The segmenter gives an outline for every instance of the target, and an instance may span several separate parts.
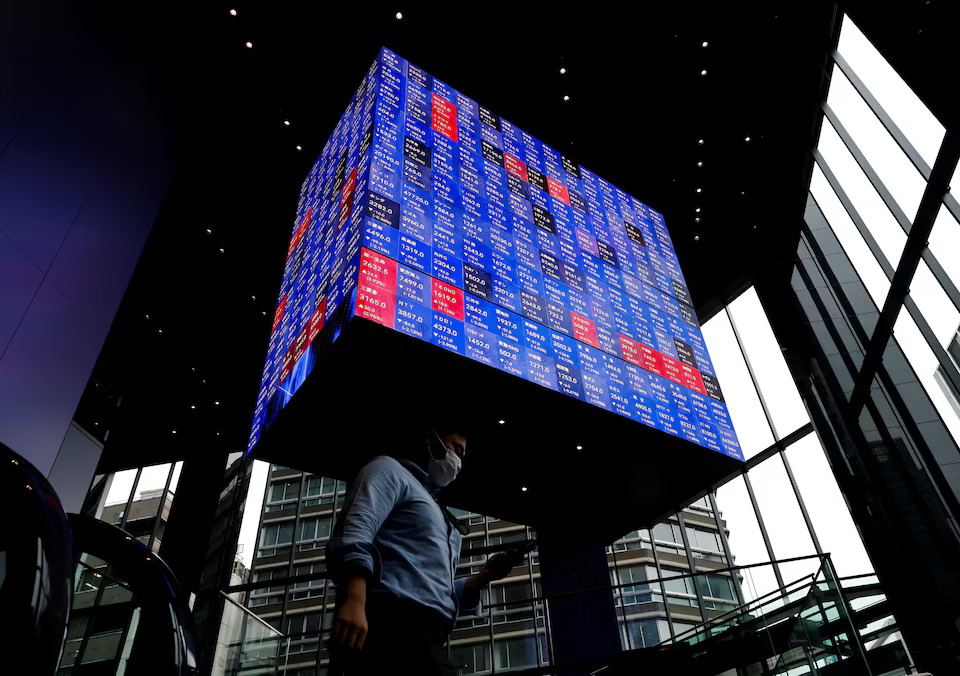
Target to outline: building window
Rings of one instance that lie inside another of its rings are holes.
[[[314,598],[323,596],[325,578],[295,582],[291,585],[290,600],[298,600],[306,598]],[[294,575],[297,577],[310,575],[318,573],[322,573],[326,571],[326,564],[323,562],[296,566]]]
[[[326,477],[312,476],[307,479],[307,483],[305,488],[304,501],[305,506],[325,504],[332,504],[334,501],[336,480]]]
[[[287,615],[286,632],[288,639],[287,655],[312,652],[316,652],[319,644],[320,626],[322,612],[312,612]]]
[[[294,480],[277,482],[271,485],[266,508],[267,513],[268,512],[294,508],[299,497],[301,482],[298,478]]]
[[[265,524],[261,531],[261,541],[258,556],[272,556],[287,550],[293,539],[294,525],[292,521],[287,522],[270,524]]]
[[[495,669],[513,669],[537,666],[537,648],[534,635],[523,637],[513,638],[495,641],[494,645]]]
[[[481,644],[450,646],[450,665],[461,674],[468,674],[485,673],[490,671],[490,646],[487,642]]]
[[[278,603],[282,602],[283,585],[260,588],[252,590],[250,594],[249,606],[254,607]],[[262,582],[285,577],[285,568],[276,568],[274,569],[262,570],[254,573],[253,578],[253,582]]]
[[[305,551],[323,546],[324,542],[329,538],[331,530],[331,518],[327,517],[311,517],[300,520],[297,542],[299,551]]]

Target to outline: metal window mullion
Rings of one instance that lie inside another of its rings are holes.
[[[909,236],[912,226],[912,221],[907,216],[888,190],[883,182],[867,160],[830,106],[825,101],[823,105],[824,116],[828,119],[855,160],[894,217]]]
[[[911,296],[907,295],[904,300],[904,307],[909,313],[927,342],[929,347],[936,357],[946,376],[956,391],[960,393],[960,376],[947,352],[942,347],[939,340],[934,334]],[[912,365],[908,363],[909,368],[913,369]],[[893,339],[896,340],[896,334]]]
[[[688,564],[691,574],[691,581],[693,585],[698,604],[698,608],[701,618],[701,622],[706,622],[708,618],[703,597],[696,582],[697,568],[689,543],[689,539],[686,530],[686,525],[682,510],[676,513],[681,532],[681,538],[683,543]],[[712,635],[711,629],[707,628],[707,637]]]
[[[816,551],[818,555],[822,556],[823,552],[815,529],[807,509],[800,490],[787,457],[785,451],[781,451],[780,455],[803,518]]]
[[[929,180],[922,196],[915,220],[908,234],[908,240],[867,350],[862,368],[850,399],[849,415],[856,416],[867,398],[871,383],[881,364],[883,352],[892,335],[896,318],[908,296],[909,284],[914,275],[925,248],[943,197],[949,187],[950,178],[960,156],[960,147],[954,142],[955,138],[948,134],[942,143]]]
[[[775,555],[752,486],[748,473],[744,472],[743,477],[744,481],[758,524],[771,565],[781,591],[786,588],[778,565],[776,561]]]
[[[922,257],[935,277],[954,305],[960,309],[960,291],[949,276],[944,270],[933,252],[932,252],[928,246],[923,249]]]
[[[652,528],[647,528],[658,579],[669,631],[671,640],[676,636],[673,625],[672,616],[669,606],[669,602],[663,580],[664,578],[657,548]]]
[[[720,513],[713,490],[707,496],[713,512],[714,519],[717,525],[722,547],[726,558],[728,567],[733,567],[734,561],[724,527],[720,522]],[[740,585],[739,580],[735,574],[731,574],[732,585],[737,599],[738,605],[743,605],[745,602]]]
[[[760,403],[769,428],[775,441],[779,441],[780,437],[774,424],[767,404],[757,382],[755,371],[744,347],[741,340],[741,336],[728,305],[724,308],[732,329],[741,355],[743,359],[751,379],[754,390]],[[766,319],[766,315],[764,311],[764,319]]]
[[[155,523],[150,536],[147,547],[151,551],[155,542],[167,496],[176,466],[176,462],[171,462],[167,477],[161,497],[161,500]]]
[[[889,261],[866,224],[842,187],[839,180],[833,172],[819,150],[813,150],[815,160],[836,195],[873,255],[883,270],[888,280],[892,281],[895,273],[895,265],[898,261]]]
[[[948,186],[948,189],[943,198],[943,204],[956,220],[960,221],[960,204],[950,191],[951,186]]]
[[[840,53],[834,49],[832,58],[854,88],[908,158],[925,180],[929,179],[931,171],[930,167],[894,121],[890,117]]]

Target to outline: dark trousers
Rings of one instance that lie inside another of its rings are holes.
[[[377,676],[395,674],[415,674],[419,676],[453,676],[454,672],[448,661],[446,643],[453,622],[422,606],[400,602],[390,594],[374,592],[368,595],[366,613],[369,629],[362,651],[348,651],[340,649],[331,638],[331,659],[328,676]]]

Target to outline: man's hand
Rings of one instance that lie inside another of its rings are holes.
[[[488,582],[496,581],[507,577],[513,568],[522,562],[526,553],[515,548],[507,551],[496,554],[488,559],[480,573]]]
[[[352,650],[359,650],[363,647],[368,631],[368,625],[365,612],[366,592],[366,580],[362,577],[352,577],[347,581],[345,599],[337,611],[334,622],[332,635],[335,641],[344,648]]]
[[[480,572],[467,579],[464,586],[464,594],[461,606],[469,608],[476,606],[480,601],[480,590],[490,583],[507,577],[513,568],[515,566],[522,562],[526,553],[516,548],[496,554],[487,560]]]

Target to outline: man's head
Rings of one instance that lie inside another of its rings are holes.
[[[465,433],[456,427],[448,426],[428,429],[426,436],[427,440],[428,454],[426,469],[437,486],[445,486],[455,479],[459,473],[466,455],[467,441]]]

